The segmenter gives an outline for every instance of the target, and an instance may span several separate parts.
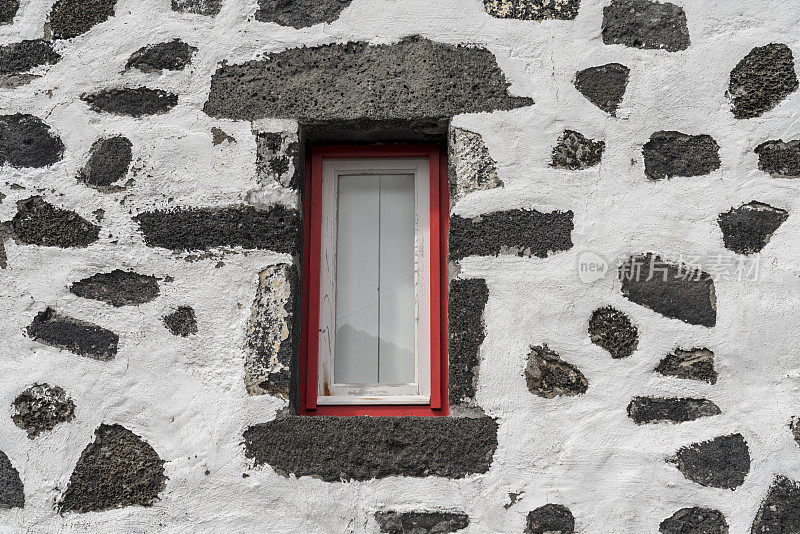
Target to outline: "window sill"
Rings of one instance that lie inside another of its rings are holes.
[[[430,405],[430,396],[412,395],[376,396],[349,396],[342,395],[338,396],[317,396],[317,405],[365,405],[369,406],[380,405]]]

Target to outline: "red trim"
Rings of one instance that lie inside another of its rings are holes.
[[[330,146],[314,147],[306,159],[306,185],[304,195],[304,209],[303,302],[299,392],[300,415],[371,416],[443,416],[448,414],[447,381],[447,304],[447,236],[449,205],[449,196],[447,182],[447,156],[439,147],[432,145]],[[322,200],[321,196],[322,162],[324,158],[392,158],[397,157],[420,157],[430,159],[431,280],[431,404],[424,405],[317,406],[317,357],[319,346],[319,304],[320,284],[319,269],[321,245],[320,225]]]

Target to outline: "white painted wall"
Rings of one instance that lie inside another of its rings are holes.
[[[470,533],[522,533],[527,512],[550,501],[571,508],[580,533],[656,533],[659,522],[683,506],[710,506],[725,513],[733,533],[746,532],[775,473],[800,480],[800,451],[786,425],[800,410],[800,361],[798,355],[800,183],[761,174],[753,148],[767,139],[800,137],[800,91],[758,119],[735,121],[724,96],[731,68],[755,46],[783,41],[800,57],[800,0],[673,0],[686,9],[692,45],[686,52],[644,51],[601,43],[602,0],[583,0],[577,20],[536,22],[492,19],[477,0],[355,0],[335,23],[299,30],[253,21],[257,0],[227,0],[217,18],[172,13],[168,0],[119,0],[115,18],[58,47],[64,59],[31,85],[0,92],[0,113],[31,112],[55,128],[67,146],[65,160],[45,170],[0,169],[0,221],[12,218],[17,200],[36,194],[89,218],[98,207],[106,211],[100,242],[82,251],[7,244],[9,268],[0,272],[0,406],[0,446],[23,476],[26,508],[0,512],[1,532],[241,532],[300,533],[378,532],[372,514],[377,510],[463,510],[471,516]],[[250,123],[214,120],[201,111],[219,61],[239,62],[295,46],[361,40],[385,44],[414,33],[447,43],[470,42],[488,47],[496,56],[517,95],[533,97],[535,106],[512,111],[456,117],[454,124],[483,135],[506,188],[474,193],[454,208],[462,216],[518,207],[575,211],[574,249],[545,260],[509,257],[464,259],[462,275],[486,278],[490,289],[477,401],[499,421],[499,446],[489,473],[460,480],[399,478],[336,484],[282,477],[268,468],[251,471],[240,443],[246,426],[271,419],[283,405],[277,398],[247,396],[244,385],[244,332],[260,269],[290,258],[268,252],[224,253],[190,264],[182,255],[145,247],[130,216],[150,208],[240,203],[255,186],[255,142]],[[757,281],[717,281],[718,323],[712,330],[667,319],[622,299],[618,282],[609,278],[587,287],[576,278],[576,260],[583,250],[594,250],[609,258],[650,250],[672,255],[724,253],[717,214],[755,199],[790,211],[790,217],[763,251],[762,273]],[[59,517],[53,508],[79,456],[100,423],[120,423],[145,438],[166,462],[167,488],[157,505]],[[751,474],[736,492],[697,486],[663,461],[682,445],[737,431],[746,437],[753,460]],[[645,179],[640,149],[653,131],[670,129],[712,135],[721,146],[722,168],[710,175],[652,183]],[[23,332],[37,312],[47,306],[119,332],[121,349],[114,362],[97,362],[33,342]],[[69,294],[69,283],[116,267],[175,279],[152,304],[118,309]],[[135,184],[123,193],[103,194],[77,183],[75,177],[97,137],[120,132],[134,143]],[[11,420],[11,401],[35,381],[63,386],[77,403],[77,418],[32,442]],[[583,371],[591,386],[584,397],[547,400],[529,394],[522,374],[529,345],[545,343]],[[95,114],[78,96],[119,85],[145,85],[180,93],[179,105],[167,115],[137,119]],[[631,396],[647,394],[705,396],[721,406],[722,416],[684,424],[637,427],[624,413]],[[614,60],[631,67],[631,81],[617,118],[608,117],[573,89],[575,71]],[[640,330],[639,350],[628,360],[614,360],[590,342],[586,330],[591,310],[610,303],[630,315]],[[130,54],[140,47],[178,37],[200,49],[189,69],[161,76],[121,71]],[[651,370],[674,347],[706,346],[714,351],[720,379],[715,386],[663,377]],[[565,127],[607,142],[602,165],[574,173],[549,168],[550,150]],[[0,28],[0,43],[41,37],[51,0],[23,0],[14,26]],[[196,337],[175,338],[162,326],[161,317],[174,307],[187,304],[196,308],[200,331]],[[210,127],[219,126],[238,141],[212,147]],[[507,510],[508,492],[525,492],[518,503]]]

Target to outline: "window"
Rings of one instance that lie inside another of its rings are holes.
[[[447,415],[445,315],[446,291],[446,232],[448,205],[445,158],[438,147],[423,145],[390,145],[384,146],[326,146],[312,148],[305,198],[304,296],[300,412],[309,415]]]

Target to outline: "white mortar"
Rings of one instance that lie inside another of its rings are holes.
[[[355,0],[335,23],[299,30],[253,21],[256,0],[227,0],[217,18],[172,13],[169,0],[119,0],[115,18],[56,48],[64,58],[42,78],[20,89],[0,91],[0,113],[33,113],[55,128],[67,147],[64,161],[44,170],[2,168],[0,221],[12,218],[17,200],[38,194],[89,219],[97,208],[106,210],[100,241],[87,249],[67,250],[7,244],[9,268],[0,272],[4,319],[0,324],[0,401],[8,415],[0,418],[0,444],[25,482],[26,508],[0,511],[1,532],[238,532],[305,533],[376,532],[375,510],[461,510],[470,515],[469,533],[521,533],[527,512],[552,501],[571,508],[580,533],[656,533],[659,522],[684,506],[709,506],[724,512],[733,533],[746,533],[775,473],[800,480],[800,450],[786,425],[800,410],[797,307],[800,303],[799,182],[774,179],[759,171],[753,148],[765,140],[800,137],[800,91],[758,119],[735,121],[724,96],[731,70],[753,47],[783,41],[800,57],[800,2],[796,0],[673,0],[686,9],[692,45],[686,52],[672,53],[603,45],[600,32],[604,0],[583,0],[577,20],[536,22],[492,19],[477,0]],[[457,204],[455,213],[469,215],[518,207],[575,211],[574,249],[548,258],[473,258],[462,261],[462,276],[486,277],[490,289],[477,400],[499,423],[499,445],[489,473],[460,480],[401,478],[332,484],[309,478],[284,478],[268,468],[251,471],[241,445],[243,429],[270,419],[285,405],[275,397],[248,397],[244,385],[244,333],[260,270],[290,257],[262,251],[223,255],[224,267],[214,268],[217,258],[188,263],[172,252],[145,247],[131,216],[153,208],[234,204],[256,187],[254,137],[250,123],[211,119],[202,112],[216,65],[224,59],[235,63],[296,46],[350,41],[393,42],[413,33],[446,43],[471,42],[493,51],[517,95],[533,97],[535,106],[511,111],[457,117],[453,124],[482,134],[506,188],[475,193]],[[671,320],[624,300],[613,278],[588,286],[576,279],[576,258],[587,249],[610,258],[650,250],[667,254],[725,254],[716,215],[755,199],[791,211],[764,251],[761,278],[756,282],[717,281],[718,323],[712,330]],[[133,507],[99,513],[57,515],[52,506],[66,485],[78,457],[102,422],[122,424],[148,441],[166,462],[167,488],[153,508]],[[663,460],[685,444],[739,431],[748,441],[753,461],[750,475],[736,492],[700,487]],[[722,168],[707,176],[650,182],[644,177],[641,147],[655,130],[711,134],[721,146]],[[60,312],[107,327],[120,334],[120,354],[111,362],[97,362],[36,343],[24,331],[36,313],[50,304]],[[153,303],[118,309],[73,295],[66,289],[73,281],[118,267],[175,279]],[[62,386],[77,403],[77,418],[32,442],[11,420],[11,401],[35,381]],[[102,194],[74,180],[96,138],[118,132],[132,139],[136,184],[124,193]],[[546,400],[529,393],[522,375],[529,345],[544,343],[581,369],[591,384],[583,397]],[[137,119],[93,113],[78,96],[105,88],[142,85],[178,92],[180,104],[167,115]],[[721,407],[722,416],[676,425],[635,426],[624,410],[634,395],[705,396]],[[631,81],[616,120],[592,105],[571,84],[577,70],[615,61],[631,67]],[[609,303],[626,312],[640,328],[639,350],[628,360],[615,360],[590,342],[586,330],[592,310]],[[200,49],[187,70],[161,75],[121,72],[130,54],[143,46],[178,37]],[[674,347],[705,346],[715,351],[719,380],[715,386],[660,376],[651,370]],[[607,143],[601,166],[577,172],[550,169],[550,151],[566,127]],[[2,44],[41,37],[50,0],[23,0],[15,25],[0,27]],[[160,318],[179,304],[195,307],[200,333],[187,339],[173,337]],[[238,141],[212,147],[210,127],[218,126]],[[508,510],[509,492],[525,492]]]

